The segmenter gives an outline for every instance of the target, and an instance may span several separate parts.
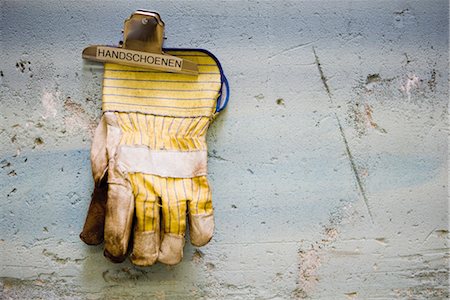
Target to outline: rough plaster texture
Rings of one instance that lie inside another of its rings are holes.
[[[273,299],[303,298],[326,299],[443,299],[448,297],[449,236],[448,231],[448,123],[448,1],[182,1],[6,1],[1,2],[0,35],[1,39],[0,66],[0,217],[0,298],[132,299],[139,298],[174,299],[178,298]],[[221,60],[231,85],[230,106],[215,122],[209,132],[209,169],[216,212],[217,229],[211,244],[199,249],[187,244],[183,263],[174,267],[156,265],[150,268],[137,268],[126,262],[115,266],[103,258],[101,247],[87,247],[78,239],[92,190],[88,153],[92,131],[99,118],[102,65],[81,61],[81,50],[89,44],[117,44],[124,19],[137,7],[159,11],[166,23],[167,47],[201,47],[211,50]]]

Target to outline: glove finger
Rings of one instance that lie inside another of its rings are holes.
[[[151,175],[147,175],[140,173],[136,173],[134,174],[130,174],[130,179],[135,196],[135,203],[136,221],[134,232],[133,249],[131,257],[131,260],[133,264],[141,266],[149,266],[155,263],[158,256],[160,244],[160,225],[159,200],[154,188],[154,177]]]
[[[183,256],[183,250],[185,242],[184,238],[186,227],[186,205],[187,199],[185,189],[185,180],[178,178],[163,178],[155,176],[160,182],[162,206],[163,224],[163,234],[158,259],[161,262],[165,264],[172,265],[179,263]]]
[[[95,186],[91,201],[83,229],[80,235],[80,239],[89,245],[97,245],[103,242],[104,236],[104,230],[105,214],[107,194],[108,187],[107,182],[107,176],[105,176],[99,185]]]
[[[105,115],[102,115],[100,122],[95,131],[94,134],[91,147],[90,155],[92,172],[94,180],[95,185],[99,185],[106,172],[108,165],[107,142],[107,123]]]
[[[114,262],[122,262],[126,257],[133,218],[134,210],[134,198],[130,187],[122,184],[118,184],[109,182],[108,197],[106,205],[105,228],[104,234],[105,244],[105,248],[104,255]]]
[[[95,245],[100,244],[103,240],[104,232],[104,227],[105,211],[107,195],[107,185],[105,173],[106,172],[108,163],[106,146],[107,132],[107,126],[105,117],[103,115],[95,131],[92,142],[90,157],[93,177],[95,185],[90,204],[83,229],[79,236],[87,245]]]
[[[192,197],[189,203],[189,223],[191,243],[195,246],[202,246],[208,243],[212,237],[214,229],[214,224],[212,200],[212,192],[209,186],[206,176],[200,176],[191,179],[192,191]]]

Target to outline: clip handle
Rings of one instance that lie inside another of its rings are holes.
[[[123,40],[123,48],[139,51],[157,53],[161,54],[164,37],[164,29],[165,25],[162,21],[158,13],[140,10],[138,10],[132,14],[129,18],[124,21]]]

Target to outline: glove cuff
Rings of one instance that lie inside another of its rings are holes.
[[[210,117],[215,113],[218,98],[222,89],[223,73],[217,60],[208,52],[196,50],[182,50],[178,51],[169,51],[168,54],[172,54],[178,57],[192,61],[200,65],[199,75],[193,75],[163,72],[113,64],[105,64],[103,83],[102,106],[103,111],[136,112],[153,115],[177,117]]]

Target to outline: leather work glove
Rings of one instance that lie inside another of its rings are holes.
[[[134,265],[149,266],[157,261],[171,265],[179,263],[182,259],[186,226],[186,216],[188,212],[191,243],[196,246],[203,246],[211,239],[214,228],[212,194],[207,179],[207,155],[206,132],[212,120],[226,105],[228,97],[228,84],[217,59],[205,50],[174,50],[167,53],[196,62],[199,68],[199,75],[189,75],[156,71],[107,63],[105,67],[103,85],[103,115],[94,135],[91,151],[91,162],[95,187],[85,224],[80,238],[88,244],[100,244],[104,239],[104,255],[114,262],[121,262],[126,258],[133,226],[133,232],[131,260]],[[226,87],[226,99],[221,106],[222,86]]]

